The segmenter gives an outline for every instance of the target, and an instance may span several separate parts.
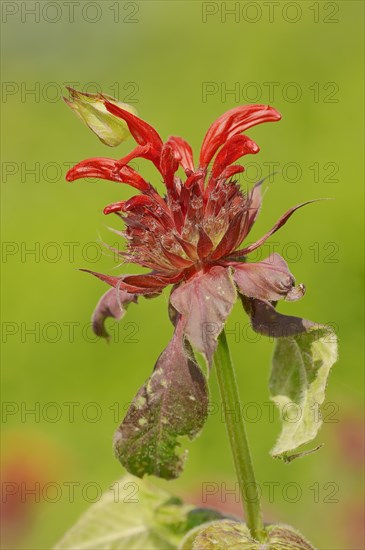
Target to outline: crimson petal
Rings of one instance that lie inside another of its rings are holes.
[[[203,354],[209,366],[211,366],[215,350],[217,346],[217,339],[223,328],[226,320],[236,299],[236,290],[229,269],[218,266],[214,266],[208,273],[200,273],[175,289],[172,293],[170,299],[171,304],[182,316],[184,320],[184,333],[194,349],[198,352]]]
[[[245,296],[262,300],[275,301],[288,297],[288,300],[293,301],[302,297],[304,293],[304,286],[294,287],[295,280],[293,276],[290,272],[287,264],[283,258],[277,253],[273,253],[263,261],[258,263],[240,263],[230,264],[234,269],[234,273],[233,278],[238,287],[239,291]]]
[[[227,167],[246,154],[255,154],[259,152],[259,146],[246,135],[235,135],[225,143],[218,153],[214,161],[212,171],[212,178],[217,178],[223,171]]]
[[[161,153],[160,162],[160,170],[165,182],[167,189],[174,191],[175,189],[174,180],[174,176],[179,166],[179,160],[176,158],[174,150],[171,144],[167,141],[163,146]]]
[[[144,192],[150,189],[151,185],[144,180],[137,172],[130,167],[122,165],[118,160],[106,158],[93,158],[82,161],[69,170],[66,176],[67,181],[74,181],[78,179],[90,177],[104,179],[121,183],[126,183],[139,190]]]
[[[264,122],[277,121],[281,119],[281,115],[274,109],[267,105],[247,105],[234,108],[221,115],[209,128],[204,138],[200,155],[200,166],[206,168],[220,146],[222,146],[227,140],[253,126]]]
[[[180,164],[185,172],[188,171],[194,171],[193,151],[189,143],[184,140],[183,138],[175,136],[170,136],[168,141],[173,148],[178,159]]]
[[[241,173],[244,172],[245,168],[243,166],[239,165],[231,165],[224,169],[224,170],[221,175],[222,179],[228,179],[237,174],[237,173]]]
[[[142,145],[151,144],[156,151],[160,151],[163,143],[159,135],[155,129],[147,123],[138,117],[114,104],[109,102],[105,97],[104,102],[105,106],[109,112],[125,121],[132,135],[138,144]]]
[[[131,197],[128,201],[122,201],[109,205],[104,208],[104,214],[108,214],[119,211],[128,212],[137,208],[145,207],[150,206],[155,204],[152,198],[148,196],[144,195],[139,195]]]

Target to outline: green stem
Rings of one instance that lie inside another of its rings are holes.
[[[247,437],[243,419],[238,390],[234,369],[231,359],[226,336],[224,329],[218,339],[218,346],[214,358],[227,430],[234,462],[247,525],[253,538],[263,543],[266,538],[261,509],[258,487],[256,482]]]

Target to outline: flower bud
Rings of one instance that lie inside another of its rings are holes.
[[[106,99],[111,103],[133,114],[137,113],[135,108],[128,104],[116,101],[115,99],[105,94],[95,94],[83,93],[68,87],[70,94],[70,99],[64,98],[64,101],[73,109],[76,114],[98,137],[103,143],[114,148],[130,136],[128,127],[125,121],[108,112],[103,101]]]
[[[209,522],[198,527],[189,532],[184,538],[179,546],[180,550],[215,550],[219,548],[228,548],[244,550],[315,550],[313,546],[297,531],[288,525],[265,525],[266,540],[259,542],[253,539],[246,524],[228,519]]]

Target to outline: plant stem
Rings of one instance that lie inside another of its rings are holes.
[[[218,346],[214,358],[227,430],[234,462],[247,525],[250,531],[252,537],[260,542],[264,542],[266,538],[261,509],[258,487],[256,483],[242,412],[234,369],[231,358],[224,329],[218,339]]]

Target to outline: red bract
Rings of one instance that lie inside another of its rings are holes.
[[[244,155],[258,153],[259,146],[242,132],[260,123],[280,120],[280,114],[268,105],[249,105],[234,108],[219,117],[210,127],[204,138],[197,169],[190,145],[180,137],[171,137],[164,143],[152,126],[103,97],[105,107],[110,114],[123,120],[137,143],[136,148],[122,159],[94,158],[80,162],[67,173],[67,180],[72,181],[85,177],[101,178],[127,184],[139,190],[140,194],[105,207],[104,214],[117,213],[126,224],[127,250],[122,253],[124,260],[151,269],[147,274],[113,276],[92,273],[114,288],[101,299],[94,314],[94,328],[97,334],[107,336],[104,323],[106,317],[121,318],[126,305],[139,295],[156,296],[168,285],[175,284],[170,299],[173,320],[180,319],[183,337],[187,339],[195,350],[202,353],[210,366],[216,346],[216,340],[236,299],[237,289],[251,318],[255,329],[266,334],[287,335],[303,330],[302,320],[280,315],[276,312],[272,303],[280,299],[293,300],[300,298],[304,292],[303,284],[297,287],[285,261],[277,254],[272,254],[264,261],[257,263],[247,263],[247,256],[262,244],[287,221],[294,212],[306,203],[298,205],[284,214],[269,232],[255,243],[241,246],[246,239],[258,215],[261,204],[261,181],[246,195],[232,178],[245,168],[234,163]],[[152,161],[160,173],[166,188],[166,195],[162,198],[153,186],[127,164],[138,156]],[[186,175],[183,179],[177,175],[178,169]]]

